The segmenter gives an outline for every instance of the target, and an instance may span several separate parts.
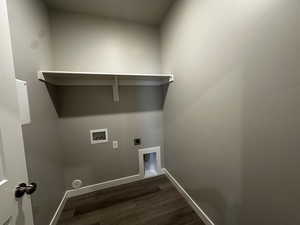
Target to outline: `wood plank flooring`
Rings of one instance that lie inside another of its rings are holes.
[[[205,225],[196,214],[186,201],[175,188],[171,182],[163,175],[159,176],[127,184],[98,191],[72,198],[68,200],[58,221],[58,225]]]

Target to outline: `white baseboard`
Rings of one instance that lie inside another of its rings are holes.
[[[214,225],[214,223],[212,221],[190,196],[179,183],[169,172],[167,169],[163,168],[162,171],[167,177],[174,185],[176,188],[182,195],[187,201],[192,208],[194,209],[197,214],[203,221],[206,225]]]
[[[63,209],[68,199],[69,198],[96,191],[129,183],[145,179],[149,179],[144,177],[139,174],[135,175],[134,175],[117,179],[104,182],[92,185],[87,186],[77,189],[71,190],[67,190],[64,195],[52,219],[50,223],[50,225],[56,225]],[[174,185],[176,188],[182,195],[187,201],[197,214],[203,221],[206,225],[214,225],[214,224],[204,212],[196,203],[184,189],[175,178],[171,175],[167,169],[163,168],[162,171],[167,177]]]
[[[67,198],[69,198],[96,191],[103,189],[120,185],[129,183],[140,180],[144,179],[144,177],[143,177],[138,174],[136,175],[134,175],[121,178],[104,182],[87,186],[77,189],[67,191]]]
[[[54,215],[50,223],[50,225],[56,225],[63,209],[67,201],[67,191],[66,191],[56,211],[54,214]]]
[[[104,182],[92,185],[87,186],[77,189],[71,190],[67,190],[64,195],[52,219],[50,223],[50,225],[56,225],[63,209],[65,205],[65,204],[69,198],[96,191],[103,189],[120,185],[129,183],[140,180],[144,179],[146,179],[138,174],[134,175]]]

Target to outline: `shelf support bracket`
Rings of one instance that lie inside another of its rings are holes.
[[[114,102],[119,102],[119,84],[118,77],[116,76],[114,76],[114,82],[112,86],[113,90],[113,98]]]
[[[38,70],[37,76],[39,80],[44,81],[45,81],[45,76],[44,78],[43,72],[39,71]]]

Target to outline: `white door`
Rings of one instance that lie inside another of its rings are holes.
[[[33,225],[32,213],[30,197],[26,193],[21,199],[16,199],[14,195],[15,187],[21,183],[28,183],[22,134],[17,101],[16,86],[14,73],[13,60],[8,20],[6,0],[0,0],[0,225]]]

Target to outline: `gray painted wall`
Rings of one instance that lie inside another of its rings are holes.
[[[86,2],[81,0],[64,1],[58,0],[41,0],[46,2],[49,7],[54,9],[86,14],[100,16],[113,19],[117,19],[121,20],[126,21],[136,22],[149,25],[160,25],[163,20],[166,13],[170,6],[175,0],[160,0],[158,1],[140,0],[90,0],[87,5]]]
[[[229,224],[249,225],[254,224],[299,224],[299,193],[300,125],[299,121],[300,71],[300,40],[299,35],[300,1],[258,0],[223,1],[213,0],[180,0],[175,4],[162,28],[163,67],[165,71],[172,71],[176,77],[176,81],[168,91],[164,110],[166,161],[166,166],[179,180],[197,202],[218,225]]]
[[[53,41],[53,58],[54,68],[58,70],[92,71],[115,72],[121,72],[153,73],[160,72],[160,63],[161,59],[160,50],[160,39],[158,27],[144,25],[116,20],[111,20],[100,17],[95,17],[82,14],[75,14],[57,11],[51,11],[51,26]]]
[[[112,92],[111,87],[62,87],[59,91],[61,109],[60,110],[61,117],[59,121],[60,135],[65,155],[64,171],[66,188],[70,190],[72,180],[80,178],[84,185],[88,185],[131,175],[138,174],[138,156],[137,149],[145,147],[150,147],[159,145],[163,146],[162,115],[162,91],[160,87],[120,87],[120,102],[116,103],[112,101]],[[89,133],[90,129],[100,129],[103,128],[108,128],[109,134],[109,143],[91,145]],[[134,146],[134,137],[142,138],[142,146]],[[112,148],[112,140],[118,140],[119,144],[118,151]]]
[[[157,87],[124,87],[120,88],[121,103],[113,103],[111,88],[65,87],[56,88],[51,86],[47,86],[36,79],[36,72],[41,69],[53,69],[60,70],[155,73],[160,71],[160,44],[159,31],[156,27],[80,15],[61,12],[51,12],[50,23],[47,10],[41,2],[37,0],[19,1],[13,0],[8,2],[13,46],[17,78],[28,81],[28,86],[32,123],[23,127],[25,147],[30,180],[39,183],[39,188],[33,197],[33,209],[36,225],[48,224],[61,198],[65,188],[70,188],[71,181],[75,178],[82,179],[86,185],[138,173],[138,166],[137,149],[150,146],[163,145],[162,113],[163,99],[162,89]],[[110,143],[101,145],[89,145],[89,129],[109,128]],[[133,146],[133,137],[142,137],[142,145],[138,147]],[[112,149],[112,140],[119,140],[119,147],[117,151]]]
[[[65,155],[64,167],[65,185],[69,190],[72,181],[76,178],[82,179],[85,185],[91,184],[131,175],[138,174],[138,148],[150,147],[159,145],[163,147],[163,130],[162,115],[163,97],[162,88],[156,87],[120,87],[120,103],[115,103],[112,99],[112,87],[59,87],[58,96],[56,103],[58,112],[60,116],[59,123],[59,132]],[[52,44],[53,50],[54,68],[58,70],[89,71],[145,73],[155,73],[160,71],[160,41],[159,30],[155,27],[114,20],[108,20],[103,18],[63,12],[51,11],[51,18]],[[109,143],[90,145],[89,129],[109,128]],[[132,140],[139,136],[142,140],[142,146],[135,147]],[[119,150],[112,150],[112,140],[119,140]]]
[[[34,220],[36,225],[45,225],[49,223],[62,197],[64,191],[63,170],[63,157],[58,138],[58,119],[45,85],[37,80],[36,75],[37,71],[42,68],[45,69],[50,68],[51,62],[50,37],[47,11],[43,4],[37,0],[28,0],[24,1],[10,0],[8,2],[9,15],[16,75],[17,78],[27,81],[30,105],[32,124],[23,126],[23,132],[27,164],[30,181],[38,182],[38,189],[32,197]]]

